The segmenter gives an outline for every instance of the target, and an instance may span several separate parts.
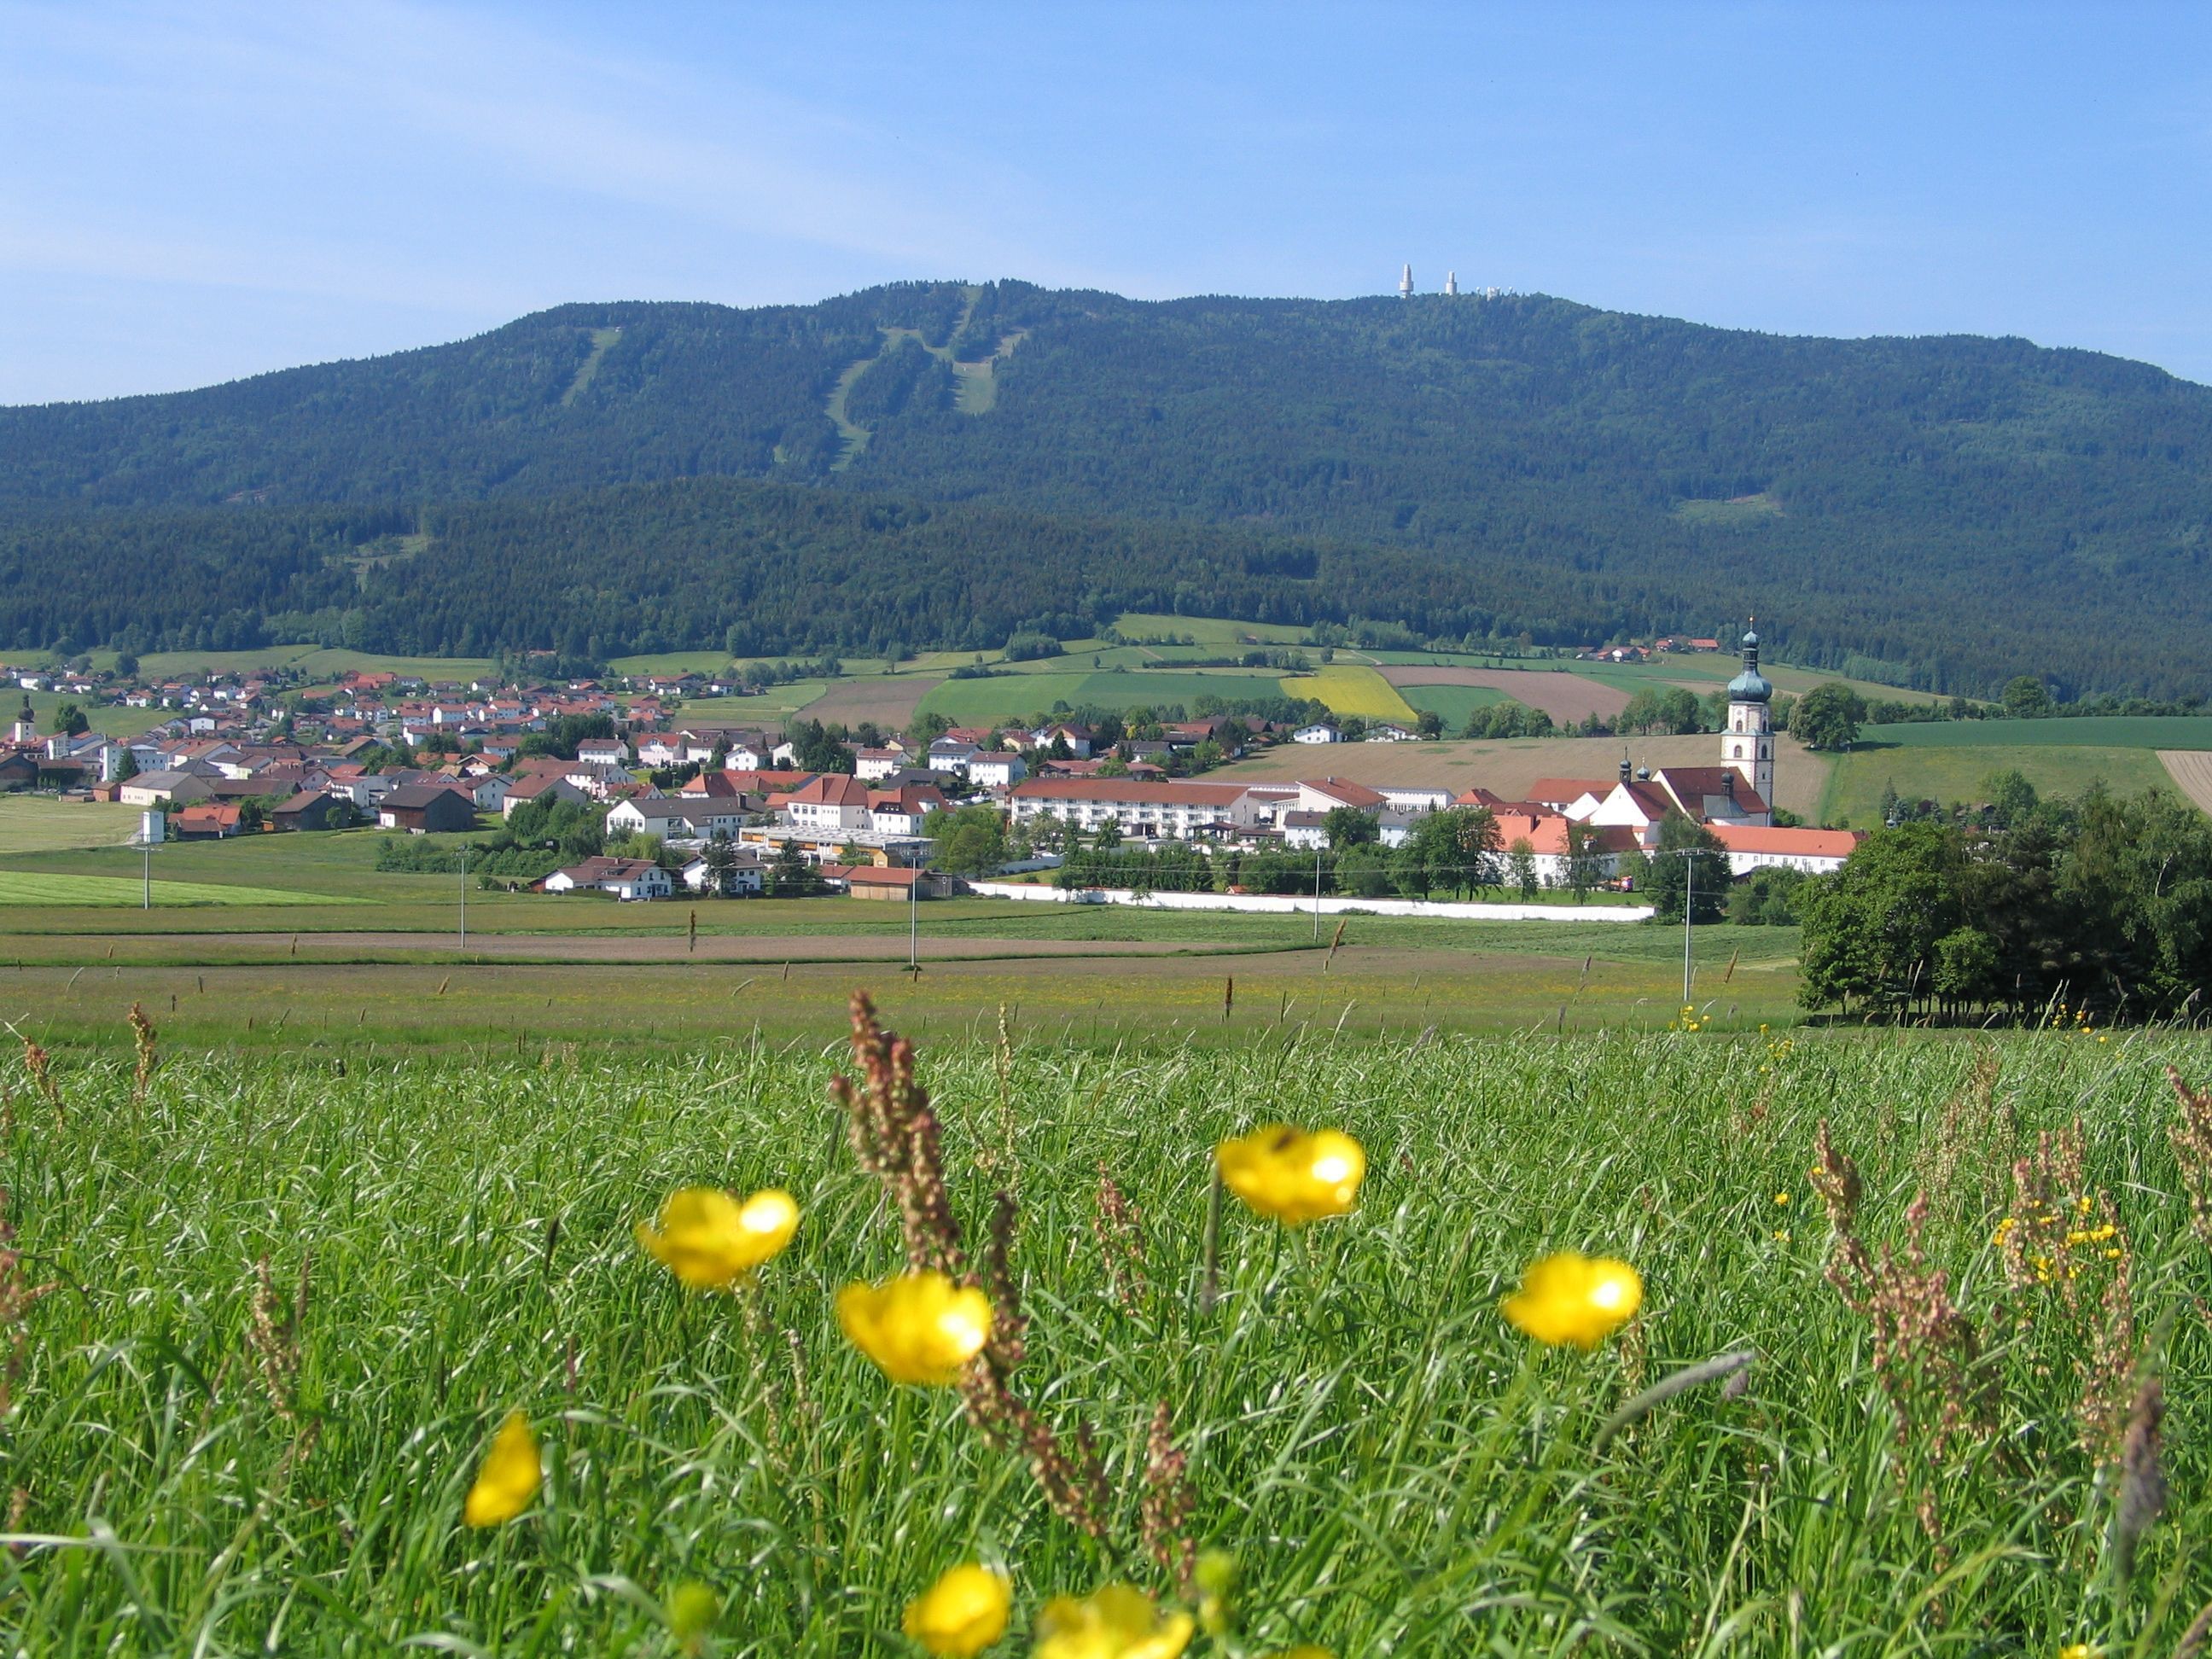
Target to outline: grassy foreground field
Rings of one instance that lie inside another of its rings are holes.
[[[663,1060],[558,1049],[518,1062],[325,1064],[174,1054],[134,1102],[129,1059],[64,1062],[50,1103],[16,1073],[4,1158],[20,1285],[55,1286],[23,1311],[3,1437],[14,1550],[0,1555],[0,1625],[21,1652],[379,1651],[907,1655],[899,1610],[950,1565],[978,1557],[1012,1575],[1016,1654],[1042,1600],[1125,1577],[1167,1599],[1176,1583],[1137,1546],[1147,1425],[1161,1404],[1189,1467],[1189,1536],[1242,1564],[1244,1637],[1194,1641],[1193,1655],[1271,1655],[1304,1640],[1350,1654],[2055,1654],[2063,1643],[2163,1659],[2212,1587],[2207,1267],[2165,1131],[2176,1109],[2160,1064],[2212,1073],[2199,1036],[1729,1039],[1673,1032],[1628,1039],[1443,1041],[1351,1049],[1319,1038],[1108,1055],[986,1042],[927,1047],[955,1208],[976,1226],[997,1187],[1019,1196],[1014,1264],[1030,1324],[1016,1385],[1061,1437],[1095,1426],[1110,1541],[1096,1546],[1049,1511],[1018,1460],[986,1449],[950,1391],[895,1387],[847,1346],[830,1310],[838,1286],[896,1269],[899,1233],[823,1095],[836,1053],[726,1039]],[[1343,1127],[1369,1151],[1358,1213],[1289,1233],[1231,1203],[1220,1227],[1221,1303],[1199,1310],[1210,1147],[1273,1117]],[[630,1237],[674,1187],[788,1188],[804,1211],[795,1243],[739,1297],[684,1293]],[[1829,1231],[1805,1176],[1820,1120],[1865,1177],[1856,1230],[1873,1249],[1904,1243],[1913,1192],[1928,1202],[1892,1297],[1945,1298],[1960,1320],[1885,1346],[1822,1275]],[[2126,1395],[2136,1358],[2166,1379],[2167,1507],[2123,1583],[2106,1541],[2120,1485],[2081,1443],[2083,1381]],[[1644,1278],[1642,1316],[1594,1352],[1534,1349],[1497,1308],[1534,1257],[1568,1247],[1625,1257]],[[2014,1201],[2005,1169],[2080,1114],[2087,1158],[2045,1201],[2114,1226],[2091,1248],[2048,1247],[2083,1278],[2018,1283],[1992,1238]],[[543,1437],[547,1477],[522,1518],[488,1532],[461,1526],[461,1498],[494,1429],[519,1407]],[[1710,1355],[1753,1352],[1744,1387],[1692,1389],[1605,1439],[1600,1425],[1638,1391]],[[703,1585],[721,1608],[680,1646],[665,1609],[681,1585]],[[1103,1169],[1134,1218],[1099,1220]],[[1915,1403],[1900,1436],[1889,1389]]]

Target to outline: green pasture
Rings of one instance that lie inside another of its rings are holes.
[[[0,869],[0,906],[139,908],[147,896],[141,882],[121,878],[48,874]],[[181,882],[166,877],[151,884],[151,903],[160,906],[272,906],[356,904],[362,901],[336,898],[327,895],[225,884]]]
[[[2017,769],[2044,795],[2075,795],[2100,781],[2119,794],[2134,794],[2154,787],[2172,789],[2172,781],[2151,748],[2019,744],[1887,744],[1891,733],[1948,731],[1949,726],[1902,726],[1864,728],[1881,738],[1833,757],[1820,811],[1820,822],[1862,829],[1879,828],[1881,796],[1887,785],[1903,799],[1973,803],[1988,799],[1986,780],[1995,773]],[[2002,723],[1975,722],[1957,728],[1971,732]],[[2091,724],[2087,720],[2049,724]]]
[[[685,700],[671,716],[671,723],[680,726],[687,720],[711,720],[719,723],[778,726],[819,698],[833,685],[847,684],[845,680],[809,678],[766,687],[760,694],[723,697],[696,697]]]
[[[64,703],[75,702],[85,715],[89,727],[111,738],[127,738],[138,736],[171,715],[174,711],[126,707],[102,702],[100,696],[74,696],[49,691],[27,693],[11,687],[0,690],[0,725],[12,725],[22,703],[28,701],[41,733],[53,731],[58,709]]]
[[[1576,662],[1571,671],[1595,681],[1631,690],[1686,684],[1701,690],[1718,688],[1741,671],[1741,657],[1732,646],[1718,653],[1669,653],[1644,663]],[[1948,696],[1761,659],[1761,672],[1779,690],[1797,696],[1820,684],[1841,681],[1869,700],[1915,703],[1948,702]]]
[[[1280,676],[1268,671],[1188,671],[1132,669],[1127,672],[1054,669],[974,679],[946,681],[933,689],[919,706],[922,713],[940,713],[957,725],[974,725],[1024,719],[1063,701],[1072,708],[1091,705],[1117,709],[1181,703],[1187,708],[1200,696],[1271,698],[1282,695]]]
[[[617,675],[701,673],[712,674],[727,671],[733,660],[728,653],[720,651],[691,651],[629,655],[609,659],[609,671]]]
[[[48,795],[14,793],[0,795],[0,855],[58,849],[113,846],[126,840],[137,830],[141,819],[141,809],[119,804],[64,800]]]
[[[15,1077],[5,1181],[22,1285],[46,1286],[16,1328],[5,1424],[14,1546],[0,1555],[0,1627],[23,1653],[371,1652],[907,1656],[901,1608],[954,1563],[981,1558],[1011,1576],[1015,1613],[1000,1655],[1027,1653],[1043,1601],[1125,1579],[1172,1606],[1182,1592],[1140,1544],[1147,1430],[1158,1409],[1188,1464],[1188,1511],[1170,1533],[1237,1559],[1239,1636],[1197,1638],[1191,1659],[1271,1655],[1310,1642],[1337,1654],[2055,1655],[2066,1646],[2165,1659],[2212,1585],[2212,1351],[2164,1066],[2212,1077],[2212,1042],[2187,1033],[1941,1038],[1759,1033],[1340,1042],[1323,1021],[1262,1022],[1212,1048],[1168,1030],[1121,1048],[1071,1045],[1027,1007],[957,1026],[921,1018],[904,987],[878,980],[885,1018],[913,1034],[939,1122],[947,1200],[978,1254],[994,1191],[1009,1194],[1026,1355],[1011,1384],[1060,1444],[1095,1444],[1099,1542],[1052,1512],[1020,1458],[985,1443],[951,1392],[893,1386],[842,1338],[831,1306],[840,1287],[902,1265],[897,1212],[854,1162],[824,1090],[842,1045],[757,1034],[740,1003],[720,1031],[655,1054],[532,1032],[428,1059],[337,1030],[282,1055],[205,1048],[150,998],[159,1060],[140,1095],[129,1049],[58,1048],[51,1098]],[[1343,1128],[1367,1151],[1356,1212],[1290,1232],[1232,1200],[1209,1234],[1210,1149],[1273,1119]],[[789,1189],[804,1215],[793,1243],[736,1296],[684,1292],[631,1236],[674,1188]],[[1947,1320],[1898,1357],[1825,1275],[1831,1230],[1805,1176],[1821,1125],[1863,1176],[1853,1229],[1869,1251],[1902,1250],[1893,1297],[1938,1274]],[[1536,1349],[1498,1311],[1530,1261],[1565,1249],[1624,1258],[1644,1286],[1634,1322],[1589,1351]],[[2010,1279],[1995,1244],[2014,1161],[2078,1121],[2087,1151],[2048,1201],[2113,1224],[2123,1261],[2054,1241],[2066,1278]],[[2163,1506],[2124,1576],[2113,1551],[2115,1429],[2084,1430],[2082,1372],[2126,1407],[2136,1367],[2164,1379]],[[515,1409],[536,1425],[544,1480],[518,1520],[464,1528],[461,1501],[493,1431]],[[1741,1382],[1693,1386],[1603,1431],[1643,1392],[1711,1356],[1741,1353]],[[1217,1237],[1218,1301],[1199,1297],[1208,1237]],[[1103,1177],[1129,1219],[1098,1221]],[[810,983],[827,1028],[842,1000]]]
[[[1202,645],[1229,647],[1255,641],[1272,644],[1295,644],[1308,630],[1296,624],[1276,624],[1229,619],[1133,612],[1122,614],[1116,621],[1115,629],[1126,637],[1158,636],[1190,637]]]
[[[2033,720],[1991,720],[1862,726],[1862,745],[1904,748],[2078,747],[2125,750],[2212,750],[2212,716],[2134,717],[2124,716],[2087,716]]]
[[[343,673],[386,672],[434,681],[465,682],[491,672],[497,665],[492,657],[457,659],[384,655],[301,643],[231,651],[147,653],[139,658],[141,677],[151,679],[191,674],[222,673],[246,674],[288,668],[312,677],[334,679]],[[117,658],[113,652],[94,652],[91,658],[96,667],[112,669]]]
[[[1491,687],[1439,685],[1423,685],[1398,688],[1404,700],[1416,710],[1438,714],[1448,733],[1460,730],[1474,710],[1514,701],[1506,692]]]

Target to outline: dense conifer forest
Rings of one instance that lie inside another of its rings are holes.
[[[635,303],[564,307],[453,345],[263,376],[197,392],[0,411],[0,647],[253,642],[283,635],[410,653],[551,646],[781,652],[997,645],[1020,627],[1081,633],[1122,606],[1297,622],[1376,617],[1436,637],[1488,635],[1567,645],[1659,629],[1713,633],[1753,609],[1787,659],[1942,690],[1989,694],[2018,672],[2042,674],[2061,695],[2207,690],[2200,644],[2212,614],[2212,391],[2113,357],[1973,337],[1846,341],[1772,337],[1598,311],[1544,296],[1146,302],[1004,283],[896,284],[801,308]]]

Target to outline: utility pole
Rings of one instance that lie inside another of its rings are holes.
[[[465,879],[466,874],[467,847],[465,842],[459,854],[459,949],[465,951],[466,945]]]
[[[142,909],[150,911],[150,851],[152,842],[142,834],[141,839],[142,853]]]
[[[1686,878],[1683,1000],[1685,1008],[1691,1005],[1692,991],[1692,921],[1694,895],[1694,849],[1682,849],[1680,855],[1684,857]]]
[[[1321,887],[1322,845],[1316,842],[1316,854],[1313,921],[1314,924],[1314,942],[1319,944],[1321,930]]]
[[[911,977],[918,979],[918,918],[919,889],[922,866],[918,864],[912,867],[912,878],[910,889],[909,973]]]

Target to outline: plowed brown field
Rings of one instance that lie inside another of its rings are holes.
[[[886,732],[902,729],[912,720],[920,701],[941,683],[941,677],[905,674],[901,676],[833,682],[825,692],[802,709],[804,718],[851,726],[870,720]]]
[[[2203,810],[2212,814],[2212,750],[2159,750],[2157,756],[2179,788]]]
[[[1593,714],[1608,720],[1626,706],[1630,693],[1617,687],[1592,681],[1568,672],[1487,669],[1444,665],[1388,665],[1380,671],[1391,685],[1401,687],[1443,684],[1486,687],[1504,691],[1516,701],[1548,714],[1557,724],[1577,723]]]

